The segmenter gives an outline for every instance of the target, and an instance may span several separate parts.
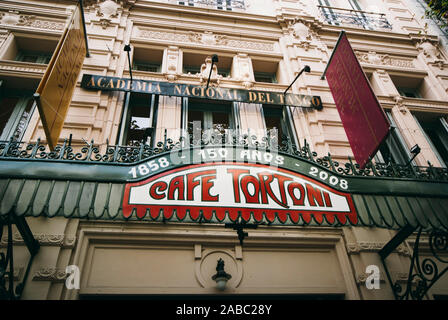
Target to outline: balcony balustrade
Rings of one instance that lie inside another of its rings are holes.
[[[349,26],[354,26],[370,30],[387,29],[392,29],[392,25],[387,20],[384,13],[369,12],[351,9],[346,9],[333,7],[323,6],[318,6],[321,15],[327,23],[334,25]]]

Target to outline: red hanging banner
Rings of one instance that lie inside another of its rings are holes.
[[[381,144],[387,136],[389,132],[390,126],[389,122],[371,87],[369,82],[361,67],[344,31],[342,31],[328,64],[325,75],[335,102],[344,128],[355,158],[360,167],[364,168],[370,158],[374,156]]]

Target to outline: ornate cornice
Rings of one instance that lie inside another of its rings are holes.
[[[362,252],[379,252],[386,244],[386,242],[372,242],[362,241],[358,242],[346,243],[347,253],[350,254],[358,254]],[[411,253],[408,248],[404,244],[400,244],[396,249],[394,252],[406,256],[411,256]]]
[[[64,282],[67,277],[67,273],[66,273],[65,269],[59,269],[52,267],[42,267],[34,273],[33,276],[32,280],[35,281],[43,281],[60,282]]]
[[[407,282],[408,280],[408,273],[404,272],[396,272],[391,274],[391,277],[396,280],[394,281],[401,282]],[[356,276],[356,283],[360,286],[365,284],[366,279],[367,281],[367,277],[371,275],[363,272],[362,273],[358,273]],[[385,273],[381,273],[380,279],[380,283],[386,283],[386,280]],[[414,283],[417,281],[411,281]]]
[[[413,60],[399,58],[397,57],[392,57],[387,54],[379,54],[373,51],[367,52],[369,53],[357,51],[356,52],[359,62],[364,63],[377,65],[381,65],[397,67],[404,68],[415,68]]]
[[[56,246],[64,248],[73,248],[76,242],[76,238],[75,236],[60,234],[34,234],[34,238],[38,241],[41,246]],[[13,235],[13,241],[15,245],[25,245],[25,243],[19,232],[15,232]],[[6,247],[8,242],[7,236],[4,236],[0,242],[0,247]]]
[[[148,39],[168,41],[179,43],[200,44],[204,45],[225,47],[274,52],[274,42],[264,42],[253,40],[246,40],[234,39],[231,37],[224,35],[216,35],[209,31],[205,31],[204,33],[194,32],[173,32],[161,31],[143,28],[139,28],[138,33],[138,37]]]
[[[25,75],[28,77],[37,78],[41,78],[47,68],[47,64],[42,64],[23,62],[18,61],[0,60],[0,72],[3,73],[16,74],[14,75],[21,74]]]
[[[52,30],[59,31],[64,29],[66,24],[65,20],[45,18],[41,16],[39,16],[28,14],[24,14],[18,11],[8,10],[10,11],[0,11],[0,26],[3,28],[9,28],[17,26],[28,27],[38,29]]]

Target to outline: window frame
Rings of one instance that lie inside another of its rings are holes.
[[[229,116],[229,126],[228,130],[233,130],[238,132],[240,127],[240,119],[237,104],[237,102],[230,102],[230,104],[225,103],[224,105],[229,105],[230,109]],[[182,100],[181,123],[181,136],[189,135],[191,134],[188,130],[188,113],[191,100],[187,97],[183,97]],[[204,128],[201,130],[212,129],[207,127],[206,120],[213,125],[212,116],[213,111],[212,111],[208,110],[205,110],[204,119]],[[213,100],[201,99],[196,99],[199,101],[204,100],[203,106],[210,104]]]
[[[277,74],[276,73],[264,72],[254,71],[254,78],[255,82],[264,83],[270,83],[277,84],[278,82],[277,78]],[[268,77],[272,80],[271,82],[261,81],[257,81],[256,78],[259,77],[263,77],[268,78]]]
[[[262,104],[261,113],[263,121],[264,129],[266,136],[268,135],[266,124],[265,111],[265,106],[269,108],[281,108],[281,112],[282,116],[280,120],[282,126],[282,130],[289,136],[291,142],[297,146],[299,146],[298,136],[294,126],[292,114],[290,106],[286,105],[276,105]],[[280,136],[279,147],[282,141]]]
[[[418,118],[415,114],[411,112],[414,118],[425,138],[432,150],[441,165],[441,167],[446,168],[447,164],[436,147],[435,146],[432,140],[424,129],[420,122]],[[446,120],[443,115],[438,117],[438,121],[440,122],[441,128],[445,130],[445,134],[447,134],[448,136],[448,124]],[[448,146],[443,145],[446,149],[447,152],[448,150]]]
[[[47,64],[49,63],[51,59],[52,53],[49,54],[44,52],[40,52],[28,51],[19,50],[14,61],[29,63]],[[30,62],[28,62],[24,61],[24,57],[28,55],[35,55],[36,57],[36,61]]]
[[[118,139],[118,145],[128,145],[128,141],[127,143],[129,133],[132,107],[131,104],[131,93],[126,91],[124,105],[121,118],[120,133]],[[152,132],[150,136],[149,135],[144,143],[152,147],[157,143],[154,141],[158,114],[159,95],[155,94],[146,94],[150,100],[149,107],[149,116],[150,128],[152,128]],[[148,137],[150,141],[148,144]]]
[[[0,105],[1,105],[3,98],[14,97],[18,98],[18,99],[8,120],[5,125],[4,129],[0,133],[0,140],[5,141],[10,139],[14,134],[18,128],[21,120],[22,120],[27,107],[32,99],[33,99],[31,93],[27,92],[24,93],[13,90],[9,95],[1,94],[0,97]],[[28,126],[36,107],[35,101],[33,101],[27,119],[25,120],[24,129],[20,134],[17,139],[17,141],[21,141],[28,127]],[[1,88],[1,81],[0,83],[0,90]]]
[[[389,135],[383,143],[386,144],[390,154],[393,161],[386,162],[386,159],[379,148],[377,152],[374,157],[375,162],[384,164],[389,165],[390,163],[394,163],[400,165],[404,165],[408,164],[411,158],[408,151],[407,153],[408,147],[402,136],[400,131],[394,120],[390,110],[385,110],[386,115],[390,122],[391,127]],[[416,165],[414,159],[411,164]]]

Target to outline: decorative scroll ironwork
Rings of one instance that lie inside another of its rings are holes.
[[[413,250],[413,254],[410,266],[409,273],[405,288],[403,288],[397,281],[393,286],[394,295],[397,300],[420,300],[424,299],[430,289],[448,270],[448,233],[440,230],[432,230],[429,236],[429,246],[431,257],[421,258],[420,244],[422,228],[420,228],[416,238]],[[440,265],[445,265],[445,268],[441,269]]]
[[[0,141],[0,159],[16,159],[73,162],[99,162],[112,164],[135,163],[159,154],[168,153],[172,151],[197,147],[217,146],[226,147],[237,147],[277,152],[311,162],[341,175],[349,176],[402,178],[431,181],[448,181],[448,168],[435,167],[428,161],[429,166],[414,166],[410,164],[379,163],[369,162],[363,170],[350,156],[345,163],[340,163],[332,158],[330,154],[320,157],[310,147],[306,140],[296,145],[285,135],[279,143],[276,134],[269,134],[265,137],[259,138],[250,134],[240,134],[236,131],[226,130],[222,133],[205,130],[199,137],[186,134],[176,141],[168,138],[165,131],[164,141],[157,143],[153,146],[141,143],[130,146],[112,145],[99,146],[95,144],[93,140],[82,147],[78,147],[77,150],[66,141],[59,145],[52,151],[39,139],[34,143],[27,143],[13,140],[5,141]]]
[[[347,9],[338,8],[325,6],[318,6],[320,10],[320,13],[327,23],[335,25],[354,25],[366,29],[392,29],[392,26],[385,17],[385,14],[381,13],[368,12],[364,11]]]
[[[245,5],[244,0],[176,0],[177,4],[188,6],[200,7],[211,8],[222,10],[229,10],[239,9],[243,10],[245,9]]]

